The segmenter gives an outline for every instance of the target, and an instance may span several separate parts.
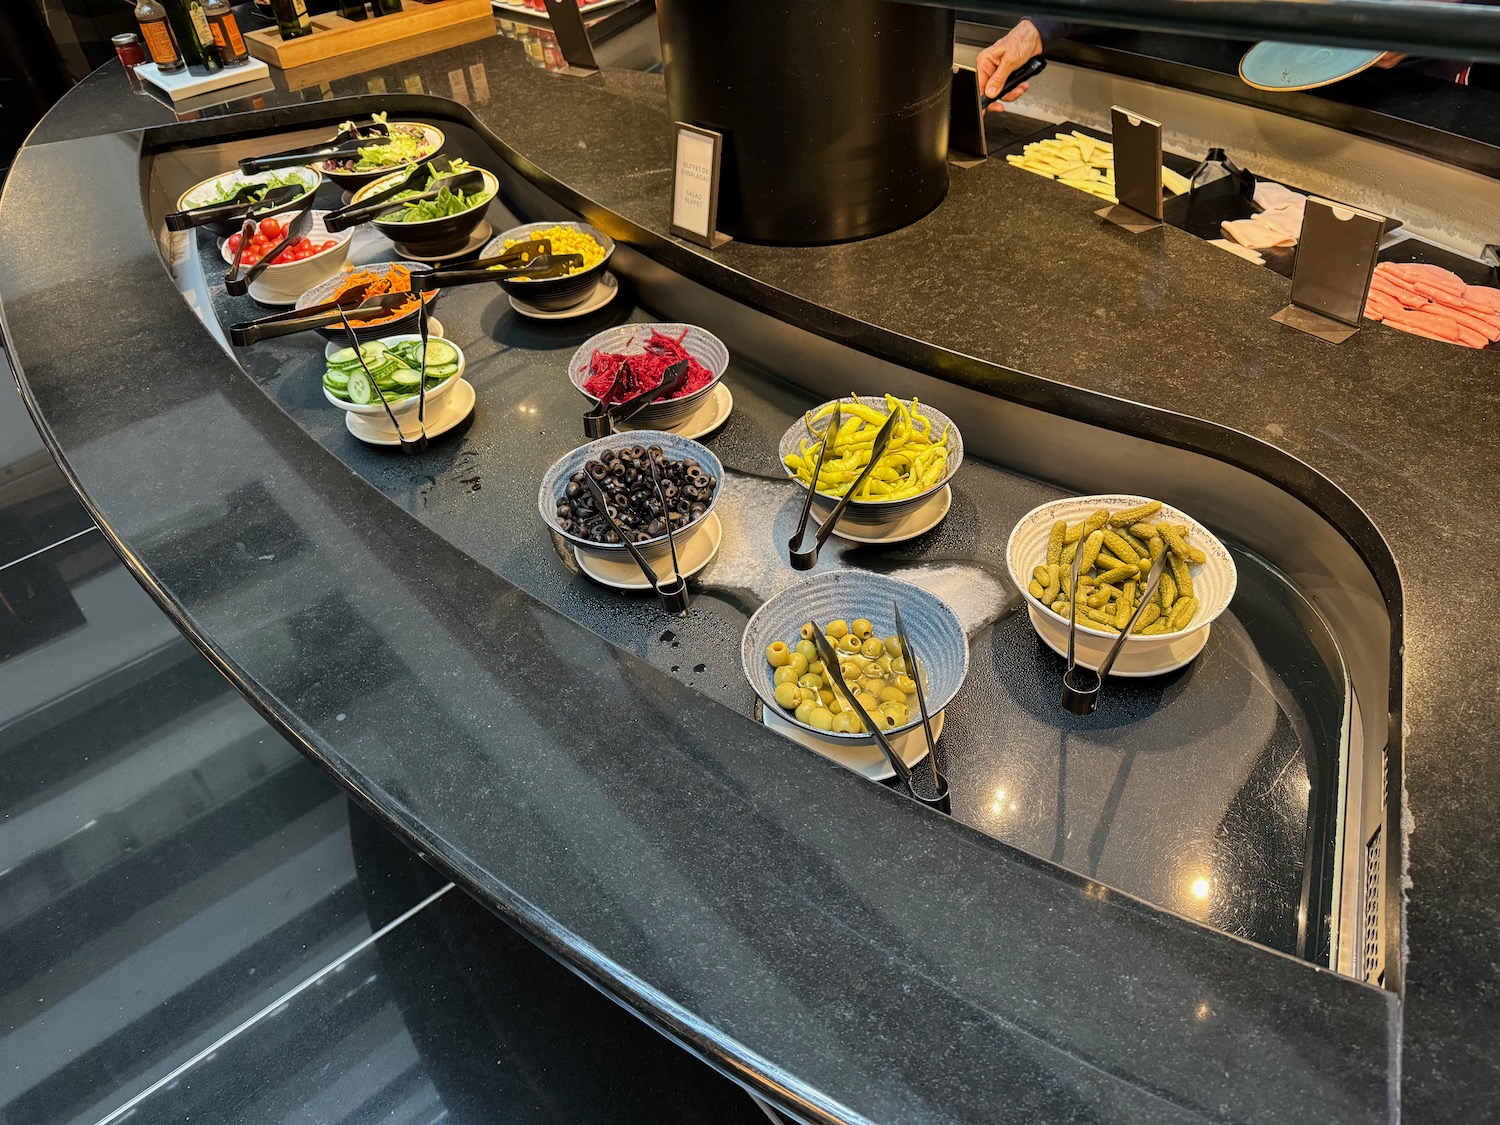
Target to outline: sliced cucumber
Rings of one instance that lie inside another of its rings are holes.
[[[427,369],[427,376],[429,380],[434,379],[445,379],[457,373],[459,367],[455,364],[453,365],[429,365]]]
[[[457,365],[458,352],[452,345],[441,339],[432,339],[428,340],[427,360],[429,365]]]
[[[392,376],[393,385],[400,391],[407,391],[420,385],[422,381],[422,377],[419,372],[404,367]]]
[[[328,363],[333,366],[358,366],[359,358],[355,349],[346,347],[339,350],[328,358]]]
[[[349,377],[347,388],[349,400],[358,405],[369,405],[376,397],[375,389],[363,372],[356,372]]]
[[[324,372],[323,380],[324,384],[342,389],[347,387],[352,372],[330,368]]]

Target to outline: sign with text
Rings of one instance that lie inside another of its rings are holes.
[[[677,126],[671,229],[673,234],[711,248],[721,245],[729,239],[719,234],[716,227],[723,138],[720,133],[679,122]]]

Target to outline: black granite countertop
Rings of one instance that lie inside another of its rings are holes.
[[[1092,200],[999,164],[956,175],[948,202],[908,231],[791,260],[787,251],[733,244],[713,256],[665,238],[669,129],[659,77],[616,72],[566,80],[526,66],[518,47],[493,40],[336,83],[320,93],[264,95],[278,125],[329,119],[323,96],[368,97],[371,79],[399,83],[410,73],[444,96],[455,67],[481,68],[486,98],[467,85],[468,109],[500,153],[558,198],[669,267],[813,331],[1021,402],[1200,449],[1274,479],[1344,525],[1404,615],[1404,755],[1412,832],[1404,1000],[1193,926],[940,819],[809,755],[788,759],[757,725],[568,621],[465,555],[349,472],[242,373],[170,286],[140,208],[140,129],[171,119],[108,66],[68,96],[23,149],[0,201],[0,310],[29,402],[82,494],[145,583],[214,661],[317,759],[498,911],[680,1039],[809,1115],[893,1120],[1380,1119],[1400,1103],[1408,1120],[1479,1116],[1496,1081],[1497,937],[1494,739],[1484,698],[1455,709],[1442,683],[1460,674],[1490,683],[1473,596],[1446,579],[1486,543],[1493,359],[1373,327],[1337,350],[1268,323],[1286,283],[1172,230],[1132,240],[1092,221]],[[583,683],[619,721],[612,740],[582,725],[556,701]],[[225,135],[238,123],[205,117],[150,136],[154,145]],[[913,240],[940,241],[952,260],[943,272],[908,267]],[[648,735],[657,751],[650,764],[617,750]]]

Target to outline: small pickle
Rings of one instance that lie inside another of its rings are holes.
[[[1123,565],[1098,575],[1101,584],[1115,584],[1138,576],[1138,569],[1133,565]]]
[[[1170,552],[1168,558],[1176,588],[1178,598],[1194,597],[1193,583],[1187,561],[1174,552]]]
[[[1110,552],[1125,562],[1133,565],[1141,556],[1117,531],[1107,529],[1104,533],[1104,544]]]
[[[1040,600],[1043,598],[1044,588],[1039,580],[1033,579],[1028,586],[1028,591],[1033,598]]]
[[[1173,608],[1170,620],[1170,629],[1174,632],[1184,629],[1191,621],[1196,614],[1198,606],[1197,598],[1190,596],[1180,600]]]
[[[1137,586],[1137,581],[1131,580],[1125,586],[1116,608],[1115,624],[1117,629],[1124,630],[1128,624],[1135,607],[1135,598]]]
[[[1174,526],[1164,523],[1159,523],[1157,527],[1169,550],[1187,562],[1195,564],[1201,564],[1206,562],[1206,556],[1201,549],[1188,544],[1183,536],[1179,535]]]
[[[1062,549],[1066,532],[1066,522],[1059,520],[1053,524],[1049,537],[1046,560],[1048,565],[1056,565],[1060,563]]]
[[[1050,608],[1055,612],[1064,617],[1068,616],[1071,604],[1069,600],[1065,598],[1061,598],[1051,603]]]
[[[1045,585],[1049,576],[1049,564],[1044,563],[1037,566],[1033,569],[1033,578],[1041,582]]]
[[[1080,572],[1090,571],[1094,566],[1103,544],[1104,538],[1102,530],[1096,530],[1084,541],[1083,554],[1080,560]]]
[[[1101,551],[1096,560],[1097,566],[1105,571],[1129,567],[1133,568],[1136,564],[1129,562],[1106,551]]]
[[[1101,508],[1097,510],[1085,519],[1083,526],[1083,532],[1085,536],[1103,528],[1107,525],[1109,517],[1109,510]]]
[[[1060,569],[1060,564],[1050,564],[1048,568],[1048,580],[1040,600],[1048,604],[1057,598],[1061,588],[1059,579]]]
[[[1160,511],[1162,507],[1162,503],[1158,501],[1149,501],[1136,507],[1121,510],[1110,517],[1111,524],[1116,527],[1126,527],[1144,520]]]
[[[1169,611],[1177,598],[1177,591],[1175,581],[1171,573],[1164,570],[1158,592],[1158,597],[1163,613]]]
[[[1141,634],[1161,616],[1161,608],[1158,602],[1154,600],[1145,606],[1132,632],[1136,634]]]

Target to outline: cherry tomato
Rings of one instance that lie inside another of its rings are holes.
[[[227,246],[230,253],[234,253],[239,250],[241,243],[241,235],[237,232],[229,236],[227,242]]]
[[[259,224],[259,232],[268,238],[274,239],[279,238],[282,232],[281,227],[277,220],[273,217],[268,217],[261,220]]]
[[[242,256],[242,265],[247,266],[252,266],[258,263],[261,258],[252,251],[247,251]]]

